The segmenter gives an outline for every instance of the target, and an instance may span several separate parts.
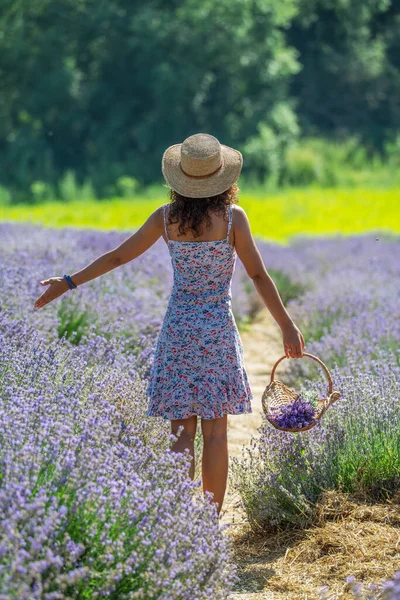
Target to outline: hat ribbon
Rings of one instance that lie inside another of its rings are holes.
[[[186,173],[183,169],[181,163],[179,163],[181,171],[188,177],[190,178],[197,179],[203,179],[208,178],[216,174],[222,167],[224,163],[223,159],[220,165],[214,172],[204,175],[197,176]]]

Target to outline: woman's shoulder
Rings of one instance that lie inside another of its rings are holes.
[[[232,218],[234,214],[235,216],[235,220],[239,221],[248,217],[245,211],[242,206],[234,204],[232,206]]]
[[[232,225],[235,231],[238,232],[242,230],[247,231],[249,227],[249,220],[246,212],[244,208],[238,205],[232,205],[233,210],[232,211]]]

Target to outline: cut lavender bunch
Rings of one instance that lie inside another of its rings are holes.
[[[274,423],[280,427],[291,428],[298,428],[300,429],[309,425],[315,422],[316,407],[312,405],[308,399],[310,395],[305,396],[305,392],[298,394],[292,402],[285,405],[279,409],[280,412],[273,417]],[[311,401],[315,402],[314,396]]]

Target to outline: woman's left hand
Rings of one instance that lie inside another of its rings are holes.
[[[53,277],[48,279],[40,281],[40,285],[50,285],[44,292],[36,301],[33,308],[40,308],[47,304],[61,295],[66,292],[69,288],[68,284],[64,277]]]

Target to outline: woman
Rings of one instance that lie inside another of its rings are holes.
[[[237,181],[244,161],[239,151],[221,144],[211,135],[199,133],[186,138],[183,143],[170,146],[162,157],[162,171],[170,190],[171,202],[156,209],[139,229],[119,246],[102,255],[86,267],[70,276],[55,277],[39,282],[49,286],[34,305],[39,309],[71,288],[76,287],[134,259],[146,251],[162,236],[168,247],[174,271],[174,283],[158,339],[147,390],[150,398],[146,416],[160,416],[171,421],[171,430],[175,435],[183,425],[182,433],[172,447],[173,451],[182,452],[188,447],[192,458],[189,476],[194,477],[194,440],[197,428],[197,417],[200,417],[204,444],[202,463],[203,491],[212,492],[219,516],[225,493],[228,473],[227,414],[252,413],[251,402],[253,396],[249,385],[243,358],[243,348],[231,308],[231,282],[237,254],[242,262],[258,293],[282,330],[284,352],[287,357],[300,358],[305,347],[303,336],[286,311],[275,285],[268,273],[253,238],[245,211],[237,205]]]

